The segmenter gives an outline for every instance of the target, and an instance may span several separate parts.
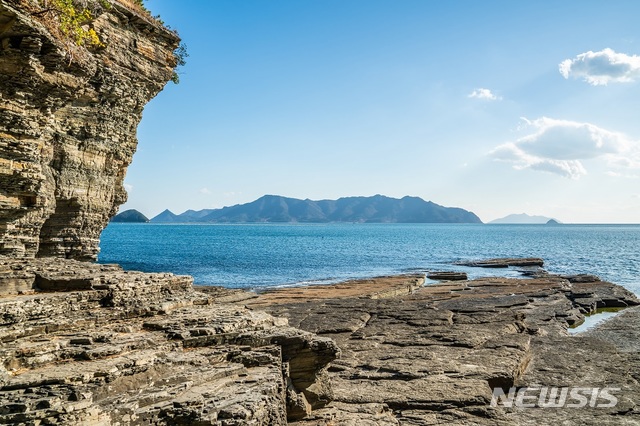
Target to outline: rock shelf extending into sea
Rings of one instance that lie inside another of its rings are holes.
[[[602,281],[595,277],[546,275],[537,279],[486,278],[429,285],[397,297],[380,299],[353,297],[336,288],[333,299],[315,298],[311,287],[305,301],[285,300],[287,290],[278,291],[279,301],[266,294],[250,301],[255,306],[267,305],[264,309],[273,315],[288,317],[290,325],[333,339],[341,349],[341,358],[329,364],[329,374],[335,401],[296,424],[305,425],[449,425],[529,425],[556,424],[579,425],[634,425],[640,423],[640,414],[636,404],[640,397],[640,308],[629,308],[593,331],[570,336],[566,329],[582,322],[585,316],[601,308],[636,306],[639,299],[622,287]],[[600,389],[616,388],[617,403],[614,407],[512,408],[501,406],[491,407],[493,389],[499,389],[552,387]],[[303,289],[290,289],[297,299],[302,300]]]
[[[99,265],[60,259],[2,259],[0,267],[0,424],[121,425],[147,424],[252,425],[390,425],[473,424],[477,425],[580,424],[630,425],[639,423],[640,315],[639,300],[626,289],[593,276],[546,276],[532,279],[491,278],[426,285],[422,275],[406,275],[357,280],[337,284],[277,289],[259,294],[216,287],[193,287],[190,277],[122,271],[117,265]],[[491,405],[494,390],[547,387],[615,389],[615,407],[520,408]],[[600,308],[631,307],[589,332],[571,335],[566,331]]]
[[[542,267],[544,263],[543,259],[539,258],[498,258],[494,259],[490,259],[458,262],[457,264],[463,266],[475,267],[492,268],[522,267]]]

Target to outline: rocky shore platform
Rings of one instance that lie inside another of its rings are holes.
[[[333,340],[287,326],[287,320],[235,304],[239,298],[220,295],[221,302],[216,301],[215,295],[194,291],[190,277],[167,274],[147,274],[123,271],[117,265],[99,265],[63,259],[0,259],[0,424],[23,425],[55,424],[62,425],[285,425],[288,419],[301,417],[333,400],[326,370],[327,364],[338,356],[339,350]]]
[[[190,277],[122,271],[121,267],[57,259],[0,259],[0,424],[117,425],[296,425],[300,426],[361,425],[635,425],[640,423],[640,308],[638,299],[629,291],[591,275],[551,275],[522,279],[488,278],[424,285],[424,275],[407,275],[357,280],[337,284],[277,289],[259,294],[216,287],[193,287]],[[568,329],[582,322],[585,316],[604,308],[628,308],[591,331],[570,335]],[[560,408],[541,407],[551,399],[537,398],[543,389],[567,396]]]
[[[341,349],[342,356],[329,366],[329,375],[335,400],[296,424],[300,426],[347,425],[639,425],[640,421],[640,310],[638,299],[629,291],[591,275],[560,276],[545,274],[542,278],[526,279],[489,278],[466,281],[445,282],[412,289],[409,293],[386,298],[353,297],[351,288],[357,281],[335,286],[332,298],[314,296],[319,293],[314,287],[279,290],[274,294],[262,294],[250,301],[250,305],[288,319],[290,325],[334,340]],[[584,321],[585,316],[604,308],[630,307],[593,330],[571,335],[568,330]],[[521,391],[523,407],[517,402],[518,392],[509,408],[501,398],[494,398],[494,389],[500,389],[507,397],[510,390]],[[603,389],[610,389],[617,401],[614,406],[604,398]],[[571,392],[588,395],[582,399],[571,399]],[[389,281],[388,276],[371,281],[381,284]],[[405,277],[407,289],[416,277]],[[541,406],[550,402],[562,405],[555,408]],[[394,284],[401,286],[402,277],[395,277]],[[549,399],[557,391],[558,398]]]

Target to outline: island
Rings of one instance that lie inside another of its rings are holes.
[[[545,216],[535,215],[531,215],[524,213],[519,214],[511,214],[507,216],[497,219],[488,222],[488,224],[544,224],[551,220],[556,220]]]
[[[359,223],[483,223],[474,213],[460,208],[446,207],[415,197],[406,196],[400,199],[379,195],[368,197],[346,197],[335,200],[325,200],[315,201],[307,199],[303,200],[274,195],[266,195],[252,202],[219,209],[207,209],[198,211],[190,210],[178,215],[166,210],[151,219],[151,223],[267,223],[321,223],[336,222]]]
[[[138,211],[134,209],[130,209],[122,212],[111,218],[110,222],[121,223],[146,223],[150,221],[145,215]]]

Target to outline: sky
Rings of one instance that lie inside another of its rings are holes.
[[[187,64],[179,70],[181,83],[169,85],[147,105],[138,131],[139,145],[124,182],[130,197],[121,210],[135,208],[151,218],[167,208],[175,213],[247,203],[267,194],[314,200],[381,194],[397,198],[410,194],[443,205],[471,210],[485,222],[514,213],[549,216],[567,223],[640,223],[640,36],[638,0],[580,1],[275,0],[147,0],[146,6],[179,33],[188,50]]]

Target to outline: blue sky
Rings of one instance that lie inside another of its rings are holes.
[[[418,196],[443,205],[469,209],[487,221],[512,213],[540,214],[573,223],[640,223],[640,30],[637,24],[640,1],[526,1],[232,0],[149,0],[146,6],[179,32],[189,51],[188,64],[180,70],[181,84],[170,84],[147,106],[138,132],[139,146],[125,180],[130,199],[121,209],[136,208],[151,217],[168,208],[176,213],[249,202],[267,193],[314,200],[356,195]]]

